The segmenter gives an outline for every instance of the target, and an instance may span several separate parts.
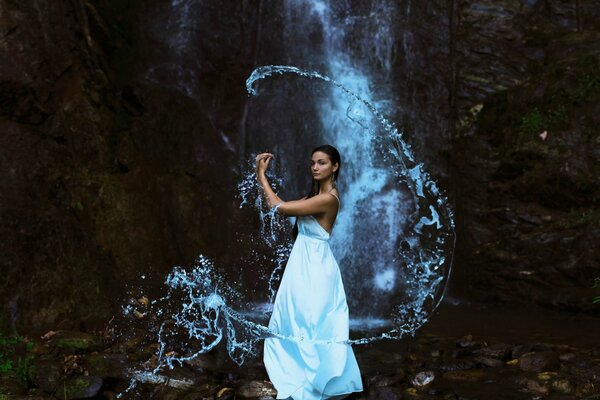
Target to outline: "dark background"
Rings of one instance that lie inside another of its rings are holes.
[[[257,230],[257,220],[238,208],[235,186],[245,157],[263,142],[249,134],[261,124],[246,117],[247,98],[243,81],[256,66],[285,61],[279,4],[259,1],[198,2],[188,48],[173,48],[166,1],[58,0],[49,2],[0,0],[0,314],[6,327],[20,332],[99,327],[119,311],[128,286],[138,284],[141,272],[158,283],[173,265],[189,265],[200,252],[215,258],[224,257],[235,244],[233,226]],[[423,135],[408,137],[416,153],[447,192],[457,220],[457,245],[449,294],[452,299],[490,303],[509,308],[531,305],[598,315],[598,307],[592,305],[594,278],[600,276],[600,211],[600,1],[418,1],[408,0],[411,12],[398,19],[398,29],[410,32],[411,52],[394,57],[392,86],[404,108],[416,110],[408,116],[388,116],[406,131],[417,130]],[[280,139],[303,154],[309,140],[284,138]],[[175,65],[187,65],[183,79]],[[278,131],[264,134],[277,140]]]

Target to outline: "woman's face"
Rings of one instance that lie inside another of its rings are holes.
[[[312,154],[311,163],[311,170],[313,178],[318,181],[331,179],[331,175],[337,170],[339,164],[333,164],[329,155],[321,151],[317,151]]]

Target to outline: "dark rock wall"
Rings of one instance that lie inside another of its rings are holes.
[[[160,44],[152,40],[158,33],[141,30],[150,4],[139,2],[77,1],[29,2],[0,1],[0,179],[3,189],[0,195],[0,254],[2,317],[9,325],[38,329],[68,327],[83,321],[98,324],[118,312],[129,285],[139,283],[141,273],[161,278],[175,263],[191,263],[201,249],[210,256],[225,252],[229,203],[233,203],[231,150],[226,147],[220,129],[237,129],[241,113],[240,101],[232,100],[232,87],[239,98],[244,95],[238,90],[247,71],[239,62],[248,46],[234,37],[226,38],[233,51],[210,53],[221,46],[218,29],[243,36],[235,22],[228,26],[203,25],[206,48],[197,74],[203,85],[194,89],[207,95],[200,104],[165,83],[173,77],[146,79],[147,66],[162,55]],[[215,7],[216,12],[239,14],[243,11]]]
[[[243,82],[254,66],[291,57],[278,39],[286,30],[277,8],[259,0],[206,4],[189,15],[162,1],[18,1],[0,0],[0,217],[0,294],[4,319],[18,327],[65,327],[82,322],[96,324],[116,313],[129,284],[135,285],[141,273],[161,278],[175,263],[190,263],[201,250],[214,258],[227,253],[235,234],[233,226],[253,219],[237,210],[233,193],[240,157],[253,149],[258,122],[250,119]],[[455,203],[459,237],[452,288],[457,295],[508,302],[535,303],[564,308],[589,309],[591,278],[600,275],[594,243],[598,243],[598,62],[600,6],[598,1],[534,1],[422,2],[399,10],[398,17],[411,31],[400,35],[394,69],[401,71],[390,83],[402,96],[398,104],[418,107],[423,118],[402,117],[399,125],[422,133],[413,138],[418,150],[428,158]],[[410,74],[410,65],[423,72]],[[538,135],[547,130],[546,140]]]
[[[456,272],[452,285],[459,292],[481,299],[515,303],[532,303],[567,309],[592,309],[593,278],[600,275],[599,256],[593,245],[598,242],[599,165],[598,92],[600,81],[599,2],[521,2],[456,2],[455,69],[456,73],[455,110],[457,115],[452,149],[453,171],[459,235]]]

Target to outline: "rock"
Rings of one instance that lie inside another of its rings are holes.
[[[495,368],[499,367],[503,365],[503,363],[501,360],[494,358],[479,356],[474,358],[474,362],[475,361],[479,363],[488,367]]]
[[[592,394],[597,391],[597,389],[596,385],[592,382],[585,382],[584,384],[578,385],[575,391],[575,395],[579,397],[580,396],[587,396]]]
[[[128,365],[126,356],[122,354],[108,353],[97,353],[99,354],[86,355],[83,359],[82,363],[90,375],[98,376],[102,378],[119,378],[124,379],[128,377],[127,369]]]
[[[511,352],[511,346],[503,343],[500,343],[489,346],[485,346],[473,352],[482,356],[494,358],[501,360],[506,360],[510,356]]]
[[[473,336],[470,334],[464,336],[455,342],[458,347],[465,348],[479,346],[480,344],[479,342],[473,341]]]
[[[532,345],[516,345],[511,348],[511,353],[510,357],[513,359],[517,359],[521,357],[524,354],[532,351],[531,346]]]
[[[447,371],[466,370],[471,369],[475,367],[475,362],[472,361],[467,359],[461,359],[463,360],[459,360],[441,365],[439,368],[443,371]]]
[[[519,360],[519,364],[520,368],[524,371],[538,372],[547,371],[552,371],[557,369],[560,365],[559,359],[557,354],[553,351],[543,351],[536,353],[527,353],[522,356]]]
[[[208,371],[218,371],[218,362],[212,354],[208,353],[206,354],[200,354],[190,360],[186,360],[185,363],[191,366],[201,368]]]
[[[557,373],[555,372],[542,372],[537,374],[537,378],[542,381],[548,381],[557,376]]]
[[[402,395],[399,389],[388,387],[376,387],[371,390],[369,390],[367,400],[398,400],[402,398]]]
[[[12,372],[3,372],[0,375],[0,399],[2,399],[2,395],[19,395],[25,393],[26,388],[21,378],[11,371]]]
[[[522,377],[522,378],[517,379],[517,382],[523,386],[526,391],[534,394],[541,395],[545,395],[550,391],[547,387],[534,380]]]
[[[158,374],[148,373],[145,371],[135,371],[131,374],[131,378],[143,383],[148,383],[156,385],[163,385],[180,391],[183,390],[192,390],[196,385],[193,374],[190,372],[186,373],[181,369],[179,370],[169,370],[162,372],[165,374]]]
[[[103,384],[102,378],[95,376],[76,376],[68,379],[65,383],[63,388],[59,387],[55,395],[62,400],[91,398],[98,394]]]
[[[401,380],[403,376],[393,375],[395,376],[379,375],[375,375],[369,379],[368,384],[369,387],[384,387],[393,385],[397,383]]]
[[[433,371],[422,371],[413,376],[410,381],[412,385],[418,388],[423,388],[430,384],[430,383],[434,381],[435,377],[435,375]]]
[[[253,380],[243,384],[237,388],[236,394],[243,398],[256,398],[260,397],[269,396],[276,397],[276,391],[271,383],[267,381],[263,381]]]
[[[74,331],[62,331],[55,334],[52,339],[56,347],[67,350],[74,351],[91,351],[101,349],[101,341],[96,337],[86,333]]]
[[[573,387],[570,381],[566,379],[558,379],[553,382],[552,383],[552,389],[553,389],[558,392],[564,394],[569,394],[573,391]]]
[[[116,393],[112,391],[104,391],[100,394],[102,395],[103,399],[110,400],[118,400],[117,393]]]
[[[569,353],[565,353],[560,355],[559,358],[560,361],[567,362],[572,361],[576,356],[574,353],[570,352]]]
[[[54,392],[62,382],[62,365],[57,362],[57,361],[49,359],[42,359],[37,361],[34,365],[32,373],[32,382],[38,387],[47,392]]]
[[[482,380],[484,376],[484,372],[480,370],[469,370],[467,371],[450,371],[443,374],[442,379],[454,381],[469,382],[478,382]]]

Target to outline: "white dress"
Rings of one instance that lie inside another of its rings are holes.
[[[361,392],[363,388],[359,369],[351,346],[342,342],[349,339],[349,313],[340,271],[329,244],[330,235],[313,216],[300,216],[298,220],[298,233],[285,268],[275,300],[272,314],[268,326],[270,330],[288,337],[304,337],[303,341],[268,337],[264,344],[264,363],[270,379],[277,391],[277,399],[307,400],[341,398],[352,392]]]

